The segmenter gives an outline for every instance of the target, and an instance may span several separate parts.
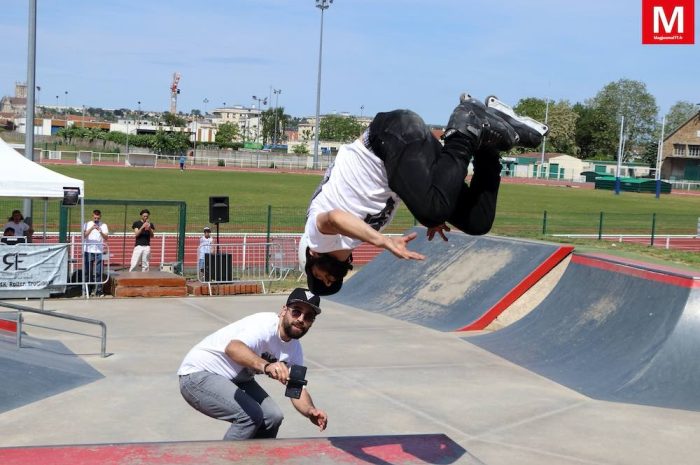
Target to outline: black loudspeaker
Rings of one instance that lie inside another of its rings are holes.
[[[205,282],[232,282],[232,254],[205,254],[204,273],[204,278]]]
[[[229,196],[209,196],[209,222],[213,224],[220,223],[229,223]]]

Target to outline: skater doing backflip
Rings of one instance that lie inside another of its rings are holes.
[[[409,109],[378,113],[360,138],[350,144],[341,146],[334,163],[328,168],[308,207],[304,236],[300,242],[299,257],[307,274],[308,286],[316,295],[330,295],[339,291],[344,277],[352,267],[352,251],[364,241],[385,249],[402,259],[423,260],[424,256],[407,248],[408,243],[416,237],[416,232],[398,238],[380,234],[391,221],[400,202],[404,202],[417,221],[428,228],[427,234],[430,241],[437,233],[446,241],[447,223],[470,235],[485,235],[491,228],[494,220],[501,172],[500,154],[517,145],[533,148],[539,146],[548,130],[547,126],[529,118],[516,115],[511,108],[494,97],[488,97],[485,104],[467,95],[463,95],[450,117],[444,135],[444,146],[436,139],[420,117]],[[470,160],[473,164],[474,172],[470,184],[465,183]]]

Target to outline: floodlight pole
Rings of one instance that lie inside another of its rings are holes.
[[[315,136],[313,160],[313,169],[319,169],[319,143],[320,121],[320,104],[321,82],[322,58],[323,30],[323,24],[324,10],[328,9],[333,0],[316,0],[316,7],[320,9],[321,13],[319,50],[318,70],[317,85],[317,93],[315,123]]]
[[[37,0],[29,0],[28,29],[27,79],[27,97],[25,119],[25,151],[24,156],[29,160],[34,161],[34,128],[35,106],[35,82],[36,60],[36,28],[37,6]],[[23,215],[26,217],[32,217],[32,200],[27,198],[23,202]]]

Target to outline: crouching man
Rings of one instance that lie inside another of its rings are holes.
[[[299,339],[305,335],[311,327],[317,315],[321,313],[319,297],[304,289],[297,288],[290,295],[279,313],[267,312],[250,315],[211,334],[191,349],[183,361],[178,371],[181,394],[192,407],[210,417],[230,422],[230,427],[224,437],[225,440],[240,440],[258,438],[275,438],[283,419],[283,414],[279,407],[255,380],[254,375],[264,374],[286,385],[289,380],[289,368],[293,365],[303,365],[303,352]],[[306,417],[322,431],[327,427],[327,416],[325,412],[315,407],[308,391],[304,388],[299,399],[290,399],[297,411]]]

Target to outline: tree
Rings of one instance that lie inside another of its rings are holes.
[[[284,114],[284,107],[278,107],[276,108],[271,108],[263,112],[261,116],[262,122],[262,133],[263,143],[271,142],[275,142],[279,143],[283,138],[284,130],[289,116]]]
[[[677,129],[694,115],[698,112],[698,107],[693,103],[686,101],[678,101],[670,108],[668,113],[666,116],[666,120],[665,135],[668,135]]]
[[[327,141],[350,142],[360,136],[365,126],[352,116],[329,115],[323,117],[320,122],[320,131],[319,138]]]
[[[547,102],[542,99],[530,97],[525,99],[520,100],[514,108],[516,113],[524,116],[528,116],[538,121],[544,122],[546,118],[550,131],[546,140],[546,150],[550,152],[565,153],[574,155],[578,152],[576,144],[576,123],[578,116],[568,101],[564,100],[557,102],[551,102],[547,112]]]
[[[296,144],[293,148],[293,152],[298,155],[308,154],[309,153],[309,149],[305,142],[297,145]]]
[[[575,141],[578,148],[578,157],[584,159],[588,158],[609,159],[613,159],[616,152],[617,142],[616,128],[619,132],[619,127],[612,116],[601,109],[578,103],[573,107],[573,111],[577,113],[578,117],[575,130]]]
[[[171,113],[166,111],[163,115],[163,120],[166,126],[180,127],[184,127],[188,124],[185,118]]]
[[[218,127],[217,132],[215,138],[215,142],[221,146],[225,146],[224,147],[233,145],[236,140],[240,137],[239,130],[238,126],[233,123],[223,123]]]
[[[653,139],[658,124],[656,120],[658,112],[658,108],[654,97],[648,92],[644,83],[627,79],[621,79],[605,86],[590,102],[590,106],[602,110],[613,118],[617,124],[617,131],[622,117],[624,117],[624,138],[625,142],[622,157],[623,161],[630,159],[634,155],[643,152],[646,144]],[[614,130],[614,127],[607,130]]]

